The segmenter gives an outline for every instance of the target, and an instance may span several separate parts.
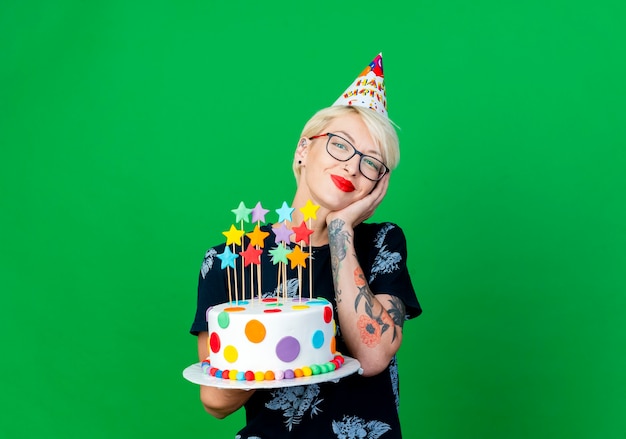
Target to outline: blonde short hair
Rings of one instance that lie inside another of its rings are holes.
[[[351,114],[355,114],[359,115],[366,126],[377,147],[381,149],[382,160],[389,169],[391,171],[397,167],[400,158],[399,141],[396,131],[390,120],[374,111],[367,108],[352,106],[332,106],[319,111],[311,117],[304,127],[301,136],[307,138],[324,133],[327,126],[335,119],[344,115]],[[294,158],[293,169],[297,182],[300,176],[300,166]]]

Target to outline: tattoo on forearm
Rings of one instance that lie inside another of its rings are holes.
[[[374,310],[374,296],[368,285],[361,267],[357,267],[354,272],[354,280],[358,291],[354,306],[355,312],[358,312],[358,306],[363,300],[366,315],[362,315],[359,319],[357,323],[361,336],[363,342],[369,347],[374,347],[379,343],[383,335],[387,330],[392,329],[392,344],[403,326],[405,315],[405,308],[403,302],[398,298],[394,296],[389,300],[390,306],[386,311],[381,307],[377,314]]]
[[[391,296],[393,297],[389,300],[391,306],[387,310],[387,312],[393,320],[395,325],[401,328],[403,327],[406,316],[406,309],[404,304],[402,300],[395,296]]]
[[[356,297],[354,306],[355,312],[358,311],[358,307],[361,300],[364,300],[364,304],[365,310],[368,316],[372,317],[373,313],[372,309],[373,305],[373,295],[370,290],[361,267],[357,267],[354,272],[354,280],[355,284],[358,289],[358,292]]]
[[[393,331],[392,342],[396,339],[397,332],[402,330],[406,315],[406,311],[405,306],[401,299],[395,296],[391,296],[393,297],[389,300],[390,306],[387,310],[388,315],[390,316],[394,323],[393,327]]]
[[[405,308],[403,302],[395,296],[390,301],[390,305],[386,311],[381,305],[376,313],[375,308],[375,302],[374,295],[371,291],[361,267],[357,267],[354,272],[354,283],[358,290],[354,303],[354,310],[358,313],[359,306],[362,302],[366,315],[361,315],[356,323],[363,343],[372,348],[379,344],[384,333],[392,328],[392,344],[396,339],[398,332],[402,329],[405,317]],[[335,219],[328,225],[329,243],[331,254],[331,267],[337,305],[342,302],[342,291],[339,287],[339,273],[341,265],[347,256],[347,244],[351,242],[352,236],[349,232],[343,229],[345,222],[339,219]]]
[[[331,252],[331,267],[333,274],[333,280],[336,291],[338,288],[338,281],[339,269],[343,260],[345,260],[347,253],[347,248],[346,243],[350,242],[351,237],[349,233],[343,229],[345,222],[339,219],[334,219],[329,225],[329,244]]]

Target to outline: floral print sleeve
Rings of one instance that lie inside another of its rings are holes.
[[[367,230],[355,240],[358,254],[368,254],[368,261],[363,269],[368,280],[369,286],[374,294],[383,293],[398,297],[406,311],[406,319],[417,317],[422,311],[411,282],[407,264],[408,255],[405,236],[401,228],[391,222],[381,224],[367,224]],[[395,321],[397,317],[392,310],[399,308],[399,304],[393,303],[384,306]],[[402,322],[394,322],[402,327]]]

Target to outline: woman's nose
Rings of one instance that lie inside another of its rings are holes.
[[[360,161],[360,157],[357,153],[354,156],[345,162],[344,163],[344,168],[348,171],[350,175],[356,175],[359,171]]]

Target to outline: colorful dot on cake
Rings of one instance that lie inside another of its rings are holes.
[[[304,376],[304,373],[302,369],[298,368],[293,370],[294,376],[296,378],[300,378]]]
[[[317,330],[313,335],[312,340],[312,344],[315,349],[318,349],[322,347],[324,343],[324,335],[323,331],[319,330]]]
[[[213,332],[212,332],[210,336],[210,343],[209,341],[211,351],[215,353],[219,352],[221,344],[220,339],[217,333]]]
[[[264,325],[259,321],[255,319],[251,319],[246,325],[245,330],[246,337],[253,343],[259,343],[263,341],[265,337],[266,333],[266,329]]]
[[[245,380],[248,381],[254,381],[255,377],[255,376],[254,372],[250,371],[246,371],[245,374]]]
[[[275,378],[275,373],[272,371],[266,371],[264,375],[264,380],[269,381],[274,380]]]
[[[232,307],[224,308],[225,313],[226,312],[239,312],[244,311],[247,309],[243,307],[234,306],[236,307]]]
[[[220,312],[217,319],[218,323],[221,328],[225,329],[229,326],[230,320],[230,318],[228,312],[224,311]]]
[[[331,338],[330,345],[330,349],[332,354],[334,354],[336,351],[336,340],[334,336]]]
[[[264,306],[269,307],[282,307],[283,305],[282,303],[278,303],[274,302],[272,303],[268,303]]]
[[[279,381],[284,379],[285,375],[284,371],[280,370],[278,370],[274,372],[274,379]],[[270,371],[269,371],[270,373],[272,372]]]
[[[282,311],[281,309],[276,308],[272,308],[270,309],[266,309],[262,312],[267,313],[278,313]]]
[[[229,375],[230,371],[228,370],[224,370],[220,372],[222,373],[221,374],[220,378],[225,379],[225,380],[229,379]],[[216,375],[217,377],[217,374]]]
[[[237,350],[234,346],[230,345],[225,347],[223,355],[224,355],[224,359],[230,363],[234,363],[237,360],[238,356],[238,352]]]
[[[311,376],[313,373],[311,367],[305,366],[301,368],[303,369],[302,370],[303,376]]]
[[[294,371],[290,369],[288,369],[284,371],[284,379],[293,379],[295,376]]]
[[[284,362],[289,363],[297,358],[300,352],[300,345],[297,339],[290,336],[286,336],[279,341],[276,346],[276,354],[279,359]]]
[[[265,373],[260,371],[258,371],[254,373],[254,380],[257,381],[264,381],[265,379]]]
[[[307,309],[310,307],[307,305],[293,305],[292,308],[294,310],[302,310]]]
[[[245,380],[245,373],[242,371],[238,371],[236,376],[236,380],[238,381],[242,381]]]
[[[331,308],[328,306],[324,308],[324,320],[326,323],[330,323],[332,320],[333,313]]]
[[[318,375],[320,374],[322,370],[320,365],[314,364],[315,365],[311,365],[311,368],[310,366],[313,375]]]
[[[229,379],[235,381],[233,380],[237,380],[237,376],[239,373],[239,371],[232,369],[234,370],[230,370],[229,375]]]

